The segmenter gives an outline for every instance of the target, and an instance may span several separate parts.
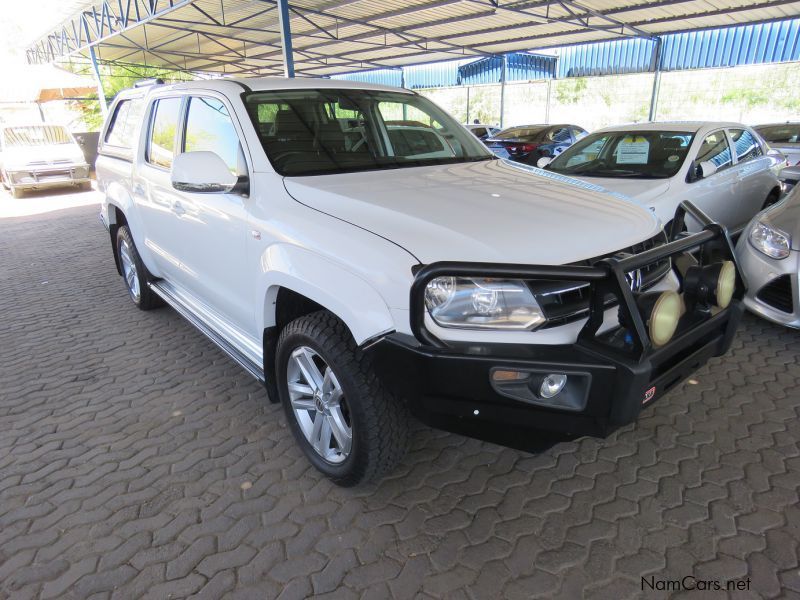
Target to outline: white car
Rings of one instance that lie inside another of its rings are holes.
[[[90,169],[78,144],[64,126],[50,124],[35,124],[31,125],[5,125],[0,132],[0,177],[4,186],[11,191],[15,198],[21,197],[25,191],[70,186],[86,190],[92,186],[89,176]]]
[[[757,212],[778,201],[781,190],[777,175],[786,162],[770,150],[750,128],[738,123],[688,122],[659,122],[609,127],[593,133],[576,143],[554,159],[540,159],[538,165],[553,172],[578,178],[631,198],[640,205],[650,208],[663,222],[668,223],[680,203],[688,199],[712,218],[735,232],[741,230]],[[697,231],[700,224],[691,219],[686,223],[689,231]]]
[[[800,123],[796,122],[786,122],[784,123],[767,124],[754,127],[755,131],[767,142],[771,148],[778,151],[786,157],[789,166],[795,166],[800,165]]]
[[[520,430],[534,444],[537,428],[600,436],[637,418],[639,411],[710,358],[727,351],[741,313],[742,289],[724,233],[709,222],[706,231],[668,243],[658,219],[650,212],[591,185],[499,160],[450,116],[424,97],[406,90],[334,80],[268,78],[204,81],[133,89],[118,94],[101,136],[97,172],[104,199],[100,216],[109,229],[116,265],[136,306],[148,310],[166,301],[264,385],[272,402],[282,402],[293,433],[310,462],[340,485],[351,485],[386,472],[404,455],[408,411],[435,425],[498,441],[518,439]],[[682,287],[670,257],[709,243],[708,263],[694,265]],[[688,204],[684,210],[707,220]]]
[[[465,125],[468,130],[479,139],[482,141],[500,132],[501,128],[496,126],[484,124],[473,123]]]

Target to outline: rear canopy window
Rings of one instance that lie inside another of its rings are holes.
[[[8,127],[3,130],[4,146],[44,146],[58,144],[69,144],[74,142],[72,136],[63,126],[53,125],[35,125],[31,126]]]
[[[755,130],[769,143],[779,144],[782,143],[800,143],[800,124],[785,124],[778,125],[759,127]]]
[[[123,100],[118,103],[113,114],[104,139],[104,143],[113,146],[126,149],[131,149],[134,144],[134,135],[141,116],[143,104],[142,99],[133,99]]]
[[[399,92],[341,89],[311,90],[287,90],[249,93],[245,98],[247,109],[266,154],[276,171],[285,176],[313,175],[455,163],[479,160],[492,160],[493,156],[478,140],[446,113],[421,96]]]

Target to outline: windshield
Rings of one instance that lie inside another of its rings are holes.
[[[544,139],[544,134],[548,129],[548,127],[516,127],[501,131],[493,136],[496,139],[504,140],[505,139],[525,139],[529,141],[536,139]]]
[[[245,95],[245,104],[266,153],[275,170],[286,176],[313,175],[457,163],[493,159],[493,155],[482,144],[451,117],[428,100],[416,94],[360,90],[309,90],[255,92]]]
[[[588,136],[571,146],[549,164],[547,169],[567,175],[580,176],[642,178],[668,178],[674,176],[683,165],[694,136],[692,132],[666,131],[616,131],[596,133]]]
[[[777,144],[786,143],[800,143],[800,124],[783,124],[779,125],[765,126],[756,128],[756,131],[769,143]]]
[[[67,130],[63,126],[51,125],[33,125],[35,126],[13,127],[8,127],[4,129],[4,142],[6,146],[42,146],[58,144],[71,144],[74,140]]]

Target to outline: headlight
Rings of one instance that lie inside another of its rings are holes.
[[[791,245],[791,237],[788,235],[762,222],[757,222],[751,231],[749,236],[749,240],[753,247],[768,256],[775,259],[783,259],[789,256]]]
[[[531,329],[546,321],[542,311],[525,282],[518,280],[448,277],[436,277],[428,283],[425,293],[425,305],[433,319],[439,326],[472,329],[511,329],[518,330]]]

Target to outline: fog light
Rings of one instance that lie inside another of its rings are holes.
[[[648,331],[651,340],[654,346],[661,346],[669,342],[672,338],[677,328],[680,318],[682,309],[680,296],[675,291],[667,291],[660,294],[653,305],[647,321]]]
[[[715,293],[717,305],[723,309],[728,307],[732,299],[735,290],[736,280],[736,270],[733,261],[724,261],[721,265],[717,279],[717,284]]]
[[[714,304],[723,310],[729,306],[735,291],[736,283],[736,269],[733,261],[724,261],[701,267],[697,266],[690,267],[687,271],[684,280],[684,291],[690,306],[700,305],[702,307],[709,307]]]
[[[551,399],[562,391],[567,382],[567,375],[563,374],[549,374],[544,378],[540,387],[539,394],[540,398]]]

